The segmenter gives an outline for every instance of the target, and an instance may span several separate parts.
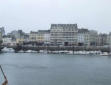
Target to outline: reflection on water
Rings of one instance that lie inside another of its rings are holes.
[[[94,55],[95,56],[85,55],[69,55],[61,54],[63,55],[57,54],[47,54],[29,53],[1,53],[0,56],[0,63],[2,66],[7,76],[9,81],[9,85],[110,85],[111,83],[110,78],[111,80],[111,57]],[[0,75],[0,77],[1,79],[2,77],[2,75]],[[2,80],[0,79],[0,83]]]

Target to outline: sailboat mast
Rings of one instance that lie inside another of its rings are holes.
[[[5,80],[2,85],[7,85],[8,83],[7,77],[6,76],[3,70],[1,65],[0,64],[0,68]]]

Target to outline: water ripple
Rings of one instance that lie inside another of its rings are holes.
[[[20,69],[48,69],[50,67],[46,66],[42,66],[38,65],[39,66],[35,65],[25,65],[19,64],[21,65],[9,64],[2,64],[2,67],[4,67],[8,68],[6,67],[11,68],[9,67]]]

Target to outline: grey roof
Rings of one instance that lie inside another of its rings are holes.
[[[84,28],[80,29],[79,28],[78,33],[86,33],[90,31],[87,29],[82,29]]]
[[[51,24],[51,27],[57,26],[64,27],[73,27],[78,28],[77,24]]]
[[[38,30],[38,33],[44,33],[42,34],[46,33],[50,33],[50,30]]]

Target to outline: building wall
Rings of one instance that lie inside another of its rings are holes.
[[[51,43],[53,44],[66,45],[66,44],[69,45],[77,45],[77,37],[78,29],[77,24],[52,24],[51,27]]]
[[[50,42],[50,30],[39,30],[38,33],[38,41],[45,44]]]
[[[81,28],[83,29],[79,29],[78,34],[78,45],[89,45],[90,41],[89,43],[90,38],[89,40],[90,36],[89,31],[88,29]]]
[[[40,33],[38,33],[37,41],[41,43],[44,42],[44,34]]]
[[[48,34],[44,34],[44,42],[46,43],[50,43],[50,33]]]
[[[110,45],[111,45],[111,33],[109,33],[109,35],[107,37],[107,44]]]
[[[16,45],[16,42],[11,39],[13,38],[6,36],[2,38],[3,42],[3,45],[6,45],[11,46]]]
[[[90,45],[96,46],[98,42],[98,35],[97,31],[93,30],[89,30],[89,39]]]
[[[108,45],[107,40],[108,35],[106,34],[102,34],[102,33],[98,35],[98,39],[97,42],[98,40],[98,45],[101,46]]]
[[[29,37],[29,41],[36,42],[38,41],[38,32],[30,32]]]
[[[24,41],[28,41],[29,39],[29,35],[27,34],[21,30],[16,30],[18,31],[15,30],[13,31],[10,33],[9,32],[7,36],[11,37],[14,42],[22,44],[20,43],[23,43]]]
[[[0,41],[2,41],[2,33],[0,31]]]
[[[5,36],[5,31],[4,27],[0,27],[0,31],[2,36]]]
[[[32,41],[40,43],[50,43],[50,31],[48,30],[40,30],[37,32],[32,32],[29,34],[29,38],[31,42]]]
[[[8,45],[12,43],[12,38],[4,37],[3,40],[3,45]]]

